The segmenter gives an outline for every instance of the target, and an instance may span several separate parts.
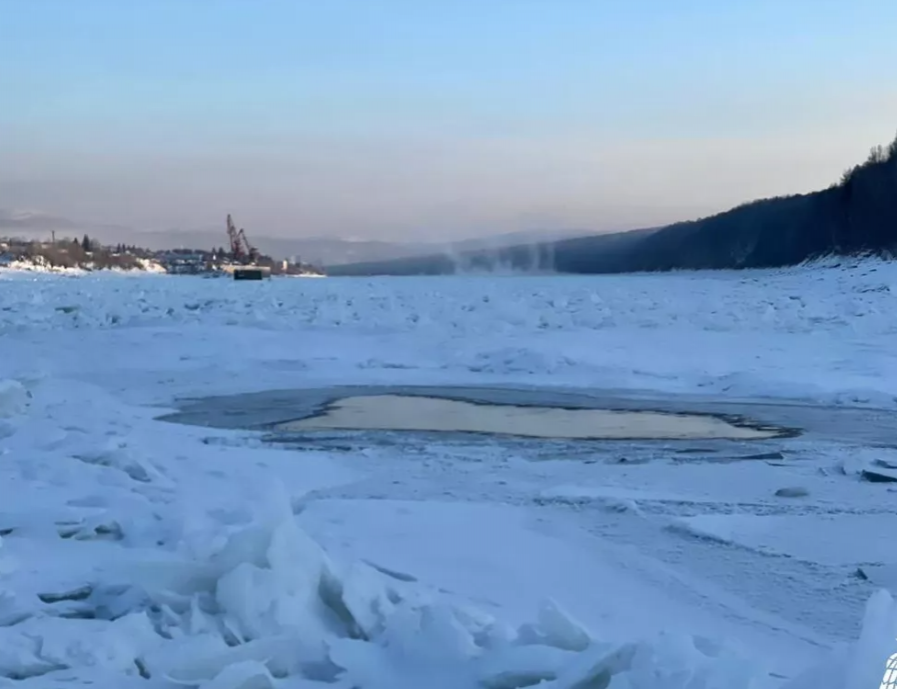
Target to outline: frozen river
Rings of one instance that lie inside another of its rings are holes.
[[[686,676],[710,689],[786,686],[790,689],[840,689],[877,682],[897,635],[897,612],[888,592],[897,589],[895,488],[897,409],[897,273],[891,265],[869,263],[847,268],[804,268],[791,271],[572,278],[227,281],[105,275],[76,277],[0,274],[0,583],[0,677],[34,687],[88,682],[101,689],[139,687],[350,686],[416,689],[437,674],[458,689],[551,682],[552,689],[569,689],[608,678],[642,689],[667,689],[673,676]],[[819,667],[822,679],[799,674]]]

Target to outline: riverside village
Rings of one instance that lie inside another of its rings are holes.
[[[0,269],[46,272],[86,272],[99,270],[151,272],[212,277],[232,277],[236,279],[260,279],[273,276],[324,276],[324,270],[295,258],[291,260],[279,259],[263,254],[249,241],[243,228],[237,229],[229,214],[226,219],[227,245],[205,249],[179,248],[152,250],[122,243],[111,245],[103,244],[86,234],[81,237],[59,237],[53,231],[49,239],[31,239],[0,236]]]

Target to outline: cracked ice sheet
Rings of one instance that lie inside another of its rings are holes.
[[[234,282],[186,277],[89,275],[79,279],[54,276],[25,277],[1,274],[3,353],[0,376],[43,374],[92,380],[136,401],[164,401],[174,394],[224,394],[278,387],[355,383],[475,383],[520,382],[750,397],[763,396],[896,407],[893,304],[897,287],[897,265],[870,263],[853,267],[660,275],[489,279],[273,280],[247,290]]]

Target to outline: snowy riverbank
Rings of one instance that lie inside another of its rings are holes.
[[[22,259],[0,263],[0,274],[6,274],[13,273],[67,275],[84,275],[99,271],[122,274],[167,274],[165,268],[158,262],[150,259],[134,258],[135,268],[121,268],[117,267],[99,268],[88,262],[76,267],[67,267],[55,265],[39,257],[35,259]]]

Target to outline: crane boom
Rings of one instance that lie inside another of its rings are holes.
[[[226,223],[231,255],[234,261],[245,263],[253,263],[257,261],[259,257],[259,253],[257,249],[251,245],[247,238],[243,228],[237,229],[232,220],[232,216],[228,213]]]

